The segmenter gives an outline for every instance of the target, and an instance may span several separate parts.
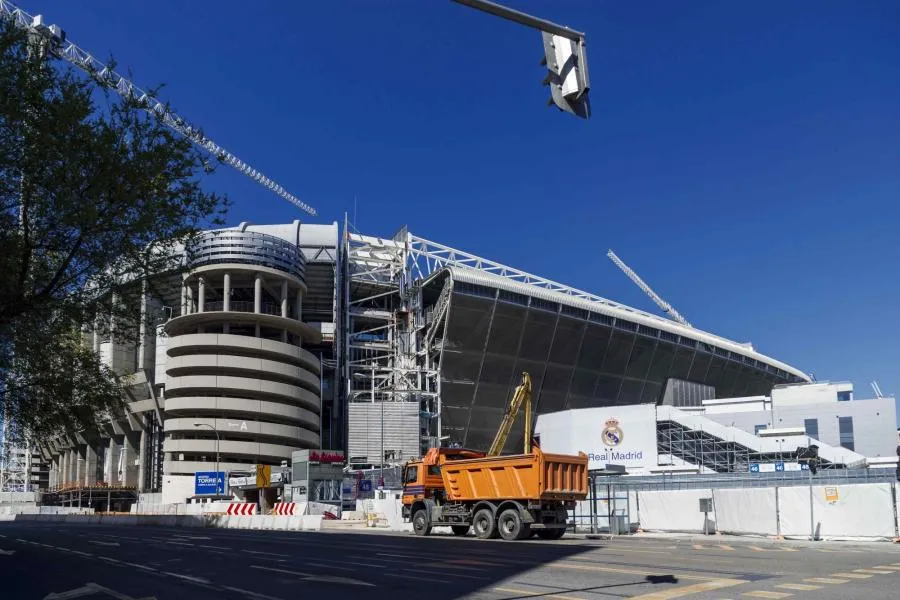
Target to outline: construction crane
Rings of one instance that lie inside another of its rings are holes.
[[[694,327],[669,304],[658,295],[630,268],[610,249],[606,255],[625,273],[625,275],[642,290],[669,316],[674,320],[683,325],[693,328]]]
[[[67,39],[64,30],[55,25],[45,25],[41,15],[33,16],[6,0],[0,0],[0,17],[8,20],[16,26],[30,33],[39,35],[49,53],[68,62],[89,74],[93,79],[127,99],[135,101],[140,107],[156,116],[167,126],[190,140],[217,158],[312,216],[317,214],[316,210],[289,192],[280,185],[229,152],[204,135],[200,129],[190,124],[164,104]]]
[[[531,454],[533,422],[532,415],[532,393],[531,378],[529,372],[522,372],[522,383],[516,387],[513,396],[505,413],[499,429],[488,452],[488,456],[499,456],[506,442],[520,408],[524,405],[524,454]]]

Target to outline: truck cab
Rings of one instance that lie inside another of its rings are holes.
[[[444,502],[444,492],[445,486],[440,467],[447,461],[484,457],[486,453],[467,449],[445,448],[431,448],[424,457],[408,461],[404,467],[402,475],[403,490],[402,495],[402,513],[404,518],[410,518],[410,508],[415,502],[428,499],[439,505]]]

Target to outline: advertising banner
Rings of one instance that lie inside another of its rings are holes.
[[[589,469],[601,469],[608,465],[623,465],[629,473],[640,473],[658,464],[655,404],[642,404],[629,406],[578,409],[539,415],[535,431],[540,435],[541,446],[544,451],[574,454],[580,451],[589,455]]]
[[[205,495],[225,495],[225,473],[221,471],[217,472],[195,472],[194,493],[196,496]]]

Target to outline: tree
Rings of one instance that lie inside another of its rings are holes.
[[[53,433],[61,426],[84,428],[122,401],[119,381],[82,342],[81,329],[98,315],[115,315],[119,335],[136,335],[141,286],[134,284],[151,274],[180,268],[179,250],[202,227],[221,223],[228,201],[201,188],[201,177],[211,170],[201,151],[166,127],[157,117],[141,109],[136,101],[123,99],[106,88],[100,80],[83,75],[52,55],[39,52],[27,34],[0,19],[0,391],[6,416],[35,435]]]

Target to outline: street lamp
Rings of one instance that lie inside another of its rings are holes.
[[[193,425],[195,427],[207,427],[211,429],[214,433],[216,438],[216,458],[215,479],[216,483],[215,485],[216,495],[219,495],[219,448],[219,434],[216,428],[212,425],[206,423],[194,422]]]

